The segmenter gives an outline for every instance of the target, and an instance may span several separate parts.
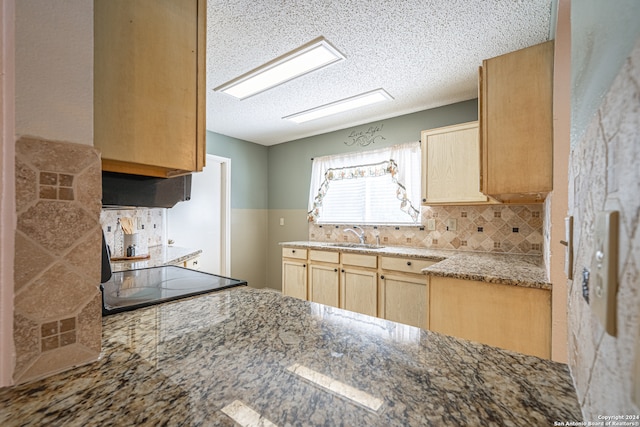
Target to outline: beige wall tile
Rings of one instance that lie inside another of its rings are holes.
[[[266,287],[267,258],[268,230],[267,225],[268,211],[261,209],[231,209],[231,277],[238,279],[247,280],[250,287],[261,288]]]
[[[86,234],[94,230],[98,217],[87,212],[78,204],[57,201],[46,201],[42,200],[19,215],[17,229],[46,249],[56,255],[68,249]]]
[[[36,322],[18,313],[14,314],[14,341],[16,356],[15,375],[19,375],[23,371],[32,363],[36,360],[40,353],[40,340],[39,323]]]
[[[82,309],[78,315],[76,328],[77,334],[76,338],[78,343],[89,349],[99,353],[101,349],[102,329],[102,314],[101,310],[102,304],[101,294],[97,292],[93,299]]]
[[[638,408],[630,400],[631,380],[639,381],[632,376],[634,359],[640,356],[635,350],[638,345],[640,325],[640,278],[638,270],[639,244],[640,180],[640,135],[638,131],[640,127],[640,90],[636,79],[640,72],[640,42],[638,42],[631,56],[612,85],[592,122],[580,140],[573,142],[570,159],[569,178],[569,208],[575,222],[574,239],[575,253],[574,281],[570,282],[568,307],[569,339],[569,362],[586,420],[596,420],[600,414],[637,414]],[[620,215],[617,309],[617,336],[608,335],[581,294],[582,271],[591,269],[591,259],[595,251],[594,236],[594,223],[597,212],[604,210],[618,210]]]
[[[422,207],[422,223],[415,226],[363,226],[368,243],[376,242],[376,236],[380,236],[381,243],[392,245],[472,251],[482,251],[542,255],[543,223],[543,204],[516,206],[512,205],[488,206],[440,206]],[[320,225],[310,223],[308,238],[313,241],[355,241],[354,235],[345,235],[343,229],[348,226]],[[429,219],[435,219],[436,227],[434,231],[427,230],[425,225]],[[455,219],[457,224],[456,231],[447,230],[448,219]]]
[[[97,283],[91,283],[68,267],[63,263],[58,263],[48,270],[25,289],[15,297],[15,309],[31,318],[43,321],[60,318],[80,310],[98,292]]]
[[[22,287],[28,283],[44,270],[50,266],[55,261],[55,257],[38,245],[34,243],[24,236],[24,234],[18,231],[15,236],[15,248],[14,273],[14,284],[16,292],[20,291]]]
[[[33,138],[22,138],[16,142],[16,191],[18,195],[18,228],[16,232],[14,324],[14,339],[16,346],[16,365],[13,379],[18,383],[46,376],[98,358],[101,345],[101,300],[98,286],[101,266],[100,199],[101,172],[98,152],[90,146],[40,140]]]

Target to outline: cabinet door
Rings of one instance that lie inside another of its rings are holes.
[[[425,276],[421,277],[401,276],[383,274],[380,278],[380,305],[379,316],[386,319],[426,329],[428,328],[427,303],[428,298],[427,287],[427,279]]]
[[[309,264],[309,299],[314,302],[332,306],[339,307],[339,270],[337,265]]]
[[[308,300],[307,291],[307,264],[304,262],[289,260],[283,260],[282,273],[282,291],[284,295],[290,296],[305,300]]]
[[[341,308],[372,316],[377,316],[377,272],[368,270],[349,268],[343,268],[341,272],[340,291],[341,289]]]
[[[422,186],[422,203],[428,204],[484,203],[488,201],[488,197],[480,192],[480,155],[478,122],[464,124],[429,130],[422,132],[423,179]]]
[[[204,119],[206,2],[202,0],[95,0],[94,8],[94,145],[102,151],[103,170],[164,177],[202,170],[205,156],[205,126]]]
[[[434,331],[544,358],[550,358],[551,340],[551,292],[546,290],[441,277],[430,277],[429,303],[430,329]]]
[[[480,76],[480,129],[482,160],[482,192],[505,202],[540,202],[552,188],[552,155],[553,41],[544,43],[484,61]]]

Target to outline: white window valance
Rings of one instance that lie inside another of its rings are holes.
[[[378,211],[382,209],[394,212],[382,218],[395,218],[390,220],[381,219],[376,222],[415,223],[419,221],[421,167],[420,142],[412,142],[374,150],[320,157],[313,159],[308,208],[309,221],[323,221],[323,204],[329,190],[333,187],[337,191],[343,191],[344,185],[337,183],[342,180],[351,180],[361,178],[367,178],[374,187],[388,186],[387,194],[391,192],[396,195],[382,205],[374,205],[373,210]],[[345,211],[346,218],[352,218],[347,213]],[[343,222],[355,222],[350,219]],[[348,193],[343,197],[351,197]],[[332,198],[332,204],[337,202]],[[345,199],[344,206],[348,204]]]

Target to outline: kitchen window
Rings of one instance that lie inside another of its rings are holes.
[[[317,223],[344,224],[417,224],[420,219],[420,202],[421,161],[419,141],[368,151],[321,157],[313,159],[308,212],[309,220]]]

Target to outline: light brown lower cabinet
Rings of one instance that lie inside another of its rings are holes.
[[[549,358],[551,350],[551,292],[547,290],[442,277],[429,277],[429,329],[433,331],[543,358]]]
[[[282,294],[306,300],[308,298],[307,263],[308,252],[306,249],[292,248],[283,248],[282,255],[283,259],[282,270]]]
[[[378,275],[376,271],[353,268],[343,268],[341,271],[340,285],[341,291],[341,308],[372,316],[378,316],[377,303],[377,289]]]
[[[315,302],[335,307],[339,307],[339,265],[333,265],[317,264],[309,263],[309,300]]]
[[[385,319],[426,329],[428,328],[428,318],[427,314],[428,304],[428,291],[426,277],[415,277],[384,274],[380,276],[380,291],[379,316]]]
[[[283,287],[282,291],[284,295],[286,295],[302,299],[307,301],[307,266],[306,261],[289,260],[285,259],[283,262],[282,272],[283,280]]]

